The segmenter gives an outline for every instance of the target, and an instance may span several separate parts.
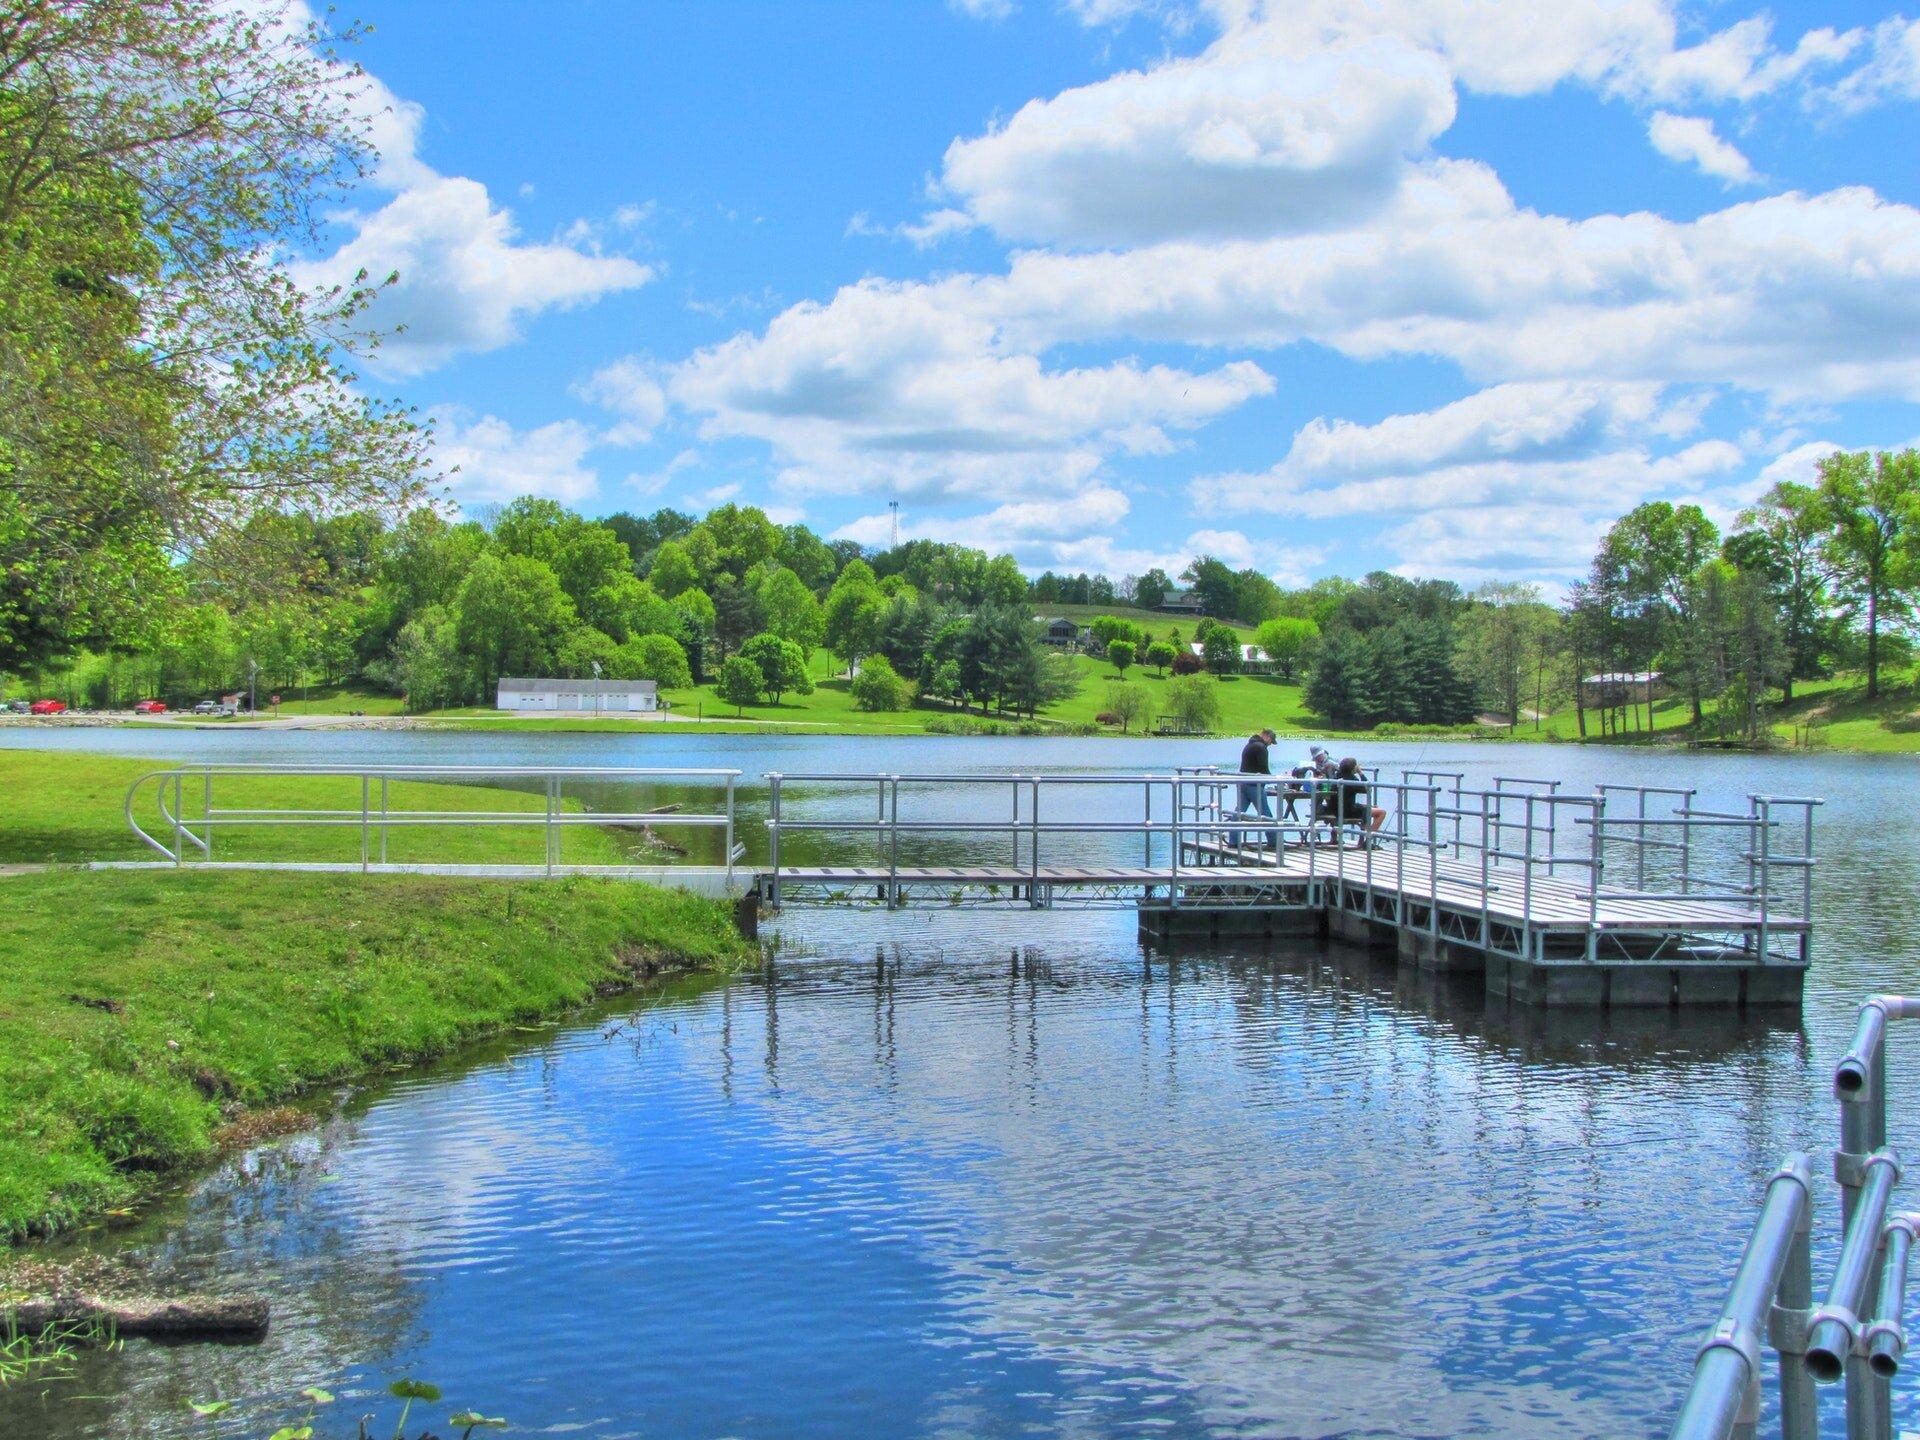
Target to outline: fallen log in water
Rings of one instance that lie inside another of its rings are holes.
[[[270,1305],[265,1297],[250,1295],[183,1295],[168,1297],[102,1296],[75,1293],[40,1297],[0,1305],[0,1328],[34,1335],[52,1326],[100,1325],[117,1335],[180,1339],[258,1339],[267,1332]]]

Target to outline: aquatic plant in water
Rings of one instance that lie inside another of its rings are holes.
[[[443,1397],[439,1388],[428,1382],[407,1378],[389,1383],[388,1392],[402,1403],[390,1440],[405,1440],[405,1427],[415,1401],[434,1404]],[[313,1440],[315,1418],[320,1408],[333,1403],[336,1396],[319,1386],[309,1386],[298,1392],[308,1403],[304,1416],[273,1431],[265,1440]],[[507,1422],[503,1417],[490,1417],[473,1410],[461,1410],[448,1416],[449,1434],[457,1433],[460,1440],[470,1440],[476,1430],[506,1428]],[[219,1400],[207,1402],[189,1402],[192,1411],[211,1422],[232,1409],[233,1401]],[[373,1426],[374,1415],[361,1416],[357,1429],[357,1440],[378,1440]],[[416,1440],[441,1440],[431,1429],[422,1431]]]

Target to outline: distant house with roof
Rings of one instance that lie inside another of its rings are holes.
[[[1583,706],[1598,709],[1606,709],[1646,703],[1664,696],[1670,691],[1659,672],[1646,671],[1642,672],[1606,672],[1585,677],[1579,681],[1580,699]]]
[[[1271,657],[1257,645],[1243,643],[1239,647],[1238,673],[1257,675],[1266,675],[1274,673],[1275,667]],[[1205,646],[1198,642],[1192,642],[1188,647],[1192,654],[1205,660]]]
[[[1059,648],[1068,649],[1085,647],[1092,635],[1089,629],[1066,617],[1035,616],[1035,621],[1042,629],[1041,637],[1042,643]]]
[[[1158,608],[1161,612],[1197,616],[1204,614],[1204,604],[1192,589],[1174,589],[1165,593]]]
[[[528,678],[507,677],[498,682],[497,709],[519,713],[647,713],[659,710],[658,687],[655,680]]]

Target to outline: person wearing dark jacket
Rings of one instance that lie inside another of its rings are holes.
[[[1242,815],[1255,814],[1271,819],[1273,813],[1268,796],[1269,785],[1265,778],[1271,774],[1269,750],[1276,737],[1271,728],[1253,732],[1243,748],[1239,772],[1244,776],[1264,777],[1258,781],[1242,780],[1237,787],[1236,808]],[[1243,845],[1247,843],[1247,831],[1235,835],[1232,844]],[[1269,831],[1270,838],[1277,844],[1277,831]],[[1258,832],[1251,832],[1257,844]]]
[[[1343,826],[1355,826],[1361,830],[1361,845],[1370,844],[1384,823],[1387,813],[1384,807],[1371,804],[1371,799],[1356,757],[1346,757],[1341,760],[1337,774],[1339,792],[1337,802],[1339,823]]]

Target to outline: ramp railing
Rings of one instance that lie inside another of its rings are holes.
[[[1812,1163],[1805,1153],[1790,1154],[1771,1180],[1722,1308],[1697,1354],[1693,1376],[1670,1433],[1674,1440],[1715,1440],[1758,1436],[1764,1408],[1764,1349],[1776,1352],[1778,1434],[1785,1440],[1817,1440],[1821,1428],[1816,1387],[1841,1384],[1847,1440],[1890,1440],[1894,1432],[1890,1383],[1904,1363],[1906,1286],[1920,1215],[1898,1212],[1892,1199],[1903,1174],[1900,1156],[1886,1144],[1885,1037],[1889,1020],[1920,1018],[1920,1000],[1881,995],[1862,1004],[1854,1040],[1835,1067],[1833,1084],[1840,1111],[1840,1140],[1831,1158],[1840,1198],[1841,1243],[1829,1280],[1816,1306],[1810,1240],[1815,1194]]]
[[[123,812],[135,836],[166,863],[246,867],[558,876],[587,873],[647,873],[699,858],[662,839],[660,831],[708,832],[719,838],[706,858],[731,880],[745,849],[736,838],[737,770],[621,767],[234,765],[202,764],[156,770],[138,778],[127,790]],[[541,832],[541,858],[528,861],[495,841],[466,845],[458,855],[392,860],[392,841],[398,832],[472,830]],[[568,861],[563,836],[584,828],[639,836],[628,863]],[[591,808],[610,795],[630,795],[637,789],[671,793],[674,801],[650,808]],[[291,844],[283,832],[345,833],[345,843]],[[239,841],[272,837],[249,854]]]

